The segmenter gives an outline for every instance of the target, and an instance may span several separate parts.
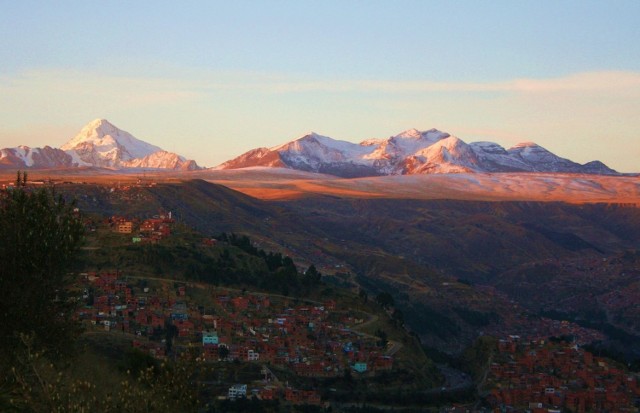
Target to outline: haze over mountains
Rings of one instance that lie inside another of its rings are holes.
[[[53,148],[49,146],[42,148],[33,148],[22,146],[0,150],[0,168],[39,169],[82,167],[94,167],[119,169],[134,168],[166,169],[175,170],[194,170],[199,168],[195,161],[187,159],[174,153],[168,152],[158,147],[138,139],[127,132],[119,129],[105,119],[96,119],[88,124],[73,138],[59,148]]]

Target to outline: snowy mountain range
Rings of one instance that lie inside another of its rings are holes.
[[[164,169],[177,170],[191,170],[200,169],[195,161],[186,159],[179,155],[167,151],[133,137],[130,133],[119,129],[105,119],[96,119],[88,124],[73,138],[58,149],[47,146],[43,148],[30,148],[26,146],[20,146],[13,148],[0,149],[0,168],[33,169],[65,168],[86,166],[117,169],[132,168]]]
[[[386,139],[370,139],[358,144],[339,140],[313,133],[276,147],[254,149],[213,169],[235,169],[258,166],[283,168],[350,178],[371,176],[482,172],[540,172],[579,173],[613,175],[618,173],[597,160],[583,165],[558,156],[532,142],[519,143],[508,150],[493,142],[475,142],[468,144],[456,137],[435,129],[424,131],[411,129]],[[41,169],[87,167],[118,169],[139,168],[173,170],[194,170],[201,169],[195,162],[138,139],[103,119],[96,119],[88,124],[75,136],[58,149],[47,146],[38,149],[22,146],[0,149],[0,169]]]
[[[234,169],[259,166],[287,168],[305,171],[329,174],[347,178],[371,176],[446,173],[490,172],[552,172],[614,175],[618,173],[597,160],[582,165],[556,155],[532,142],[521,143],[507,149],[493,142],[474,142],[469,144],[447,133],[434,129],[423,131],[412,129],[386,139],[367,140],[358,144],[337,140],[313,133],[276,147],[254,149],[220,165],[214,169]]]

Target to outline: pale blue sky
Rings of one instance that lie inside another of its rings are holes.
[[[446,130],[466,141],[491,140],[508,147],[520,141],[532,140],[559,154],[582,163],[596,158],[621,171],[640,171],[640,56],[640,1],[334,1],[207,1],[159,2],[71,1],[49,2],[0,0],[0,147],[61,145],[93,118],[105,118],[138,137],[211,167],[256,146],[274,146],[312,131],[353,142],[374,137],[387,137],[409,128]]]

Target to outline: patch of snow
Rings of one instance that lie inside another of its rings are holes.
[[[33,158],[34,152],[38,152],[39,154],[40,150],[37,148],[35,148],[32,150],[27,151],[26,156],[23,158],[25,163],[25,166],[30,167],[34,165],[34,161]]]
[[[77,166],[92,166],[92,164],[84,161],[77,153],[75,150],[66,150],[65,152],[69,155],[70,155],[72,159],[72,163],[76,165]]]

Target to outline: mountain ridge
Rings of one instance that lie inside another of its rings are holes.
[[[250,150],[211,169],[218,170],[254,167],[282,168],[331,175],[342,178],[354,178],[403,175],[478,173],[517,173],[526,172],[590,174],[595,175],[623,175],[597,160],[581,164],[556,155],[545,148],[533,142],[522,142],[507,149],[494,142],[474,142],[468,143],[457,137],[434,128],[424,131],[409,129],[386,139],[370,139],[357,143],[339,140],[313,132],[291,141],[270,148],[262,147]],[[196,162],[136,138],[129,133],[118,128],[105,119],[95,119],[83,127],[78,134],[58,148],[48,146],[37,148],[22,146],[0,149],[0,169],[43,169],[93,167],[117,170],[136,169],[154,169],[174,171],[190,171],[202,169]]]
[[[201,168],[194,162],[174,153],[168,152],[159,147],[138,139],[129,133],[118,128],[105,119],[95,119],[84,126],[78,134],[69,140],[59,148],[53,148],[49,146],[42,148],[32,148],[25,146],[0,149],[0,168],[48,169],[53,168],[94,167],[115,169],[138,168],[178,170],[196,170]]]
[[[312,132],[292,141],[269,148],[255,148],[212,169],[235,169],[258,166],[281,167],[311,172],[330,174],[345,178],[392,175],[405,175],[443,173],[505,172],[555,172],[618,175],[616,171],[599,161],[592,161],[583,165],[558,156],[539,145],[532,142],[524,142],[507,149],[494,142],[477,142],[467,143],[457,137],[436,129],[424,131],[410,129],[385,139],[368,139],[358,144],[335,139]]]

